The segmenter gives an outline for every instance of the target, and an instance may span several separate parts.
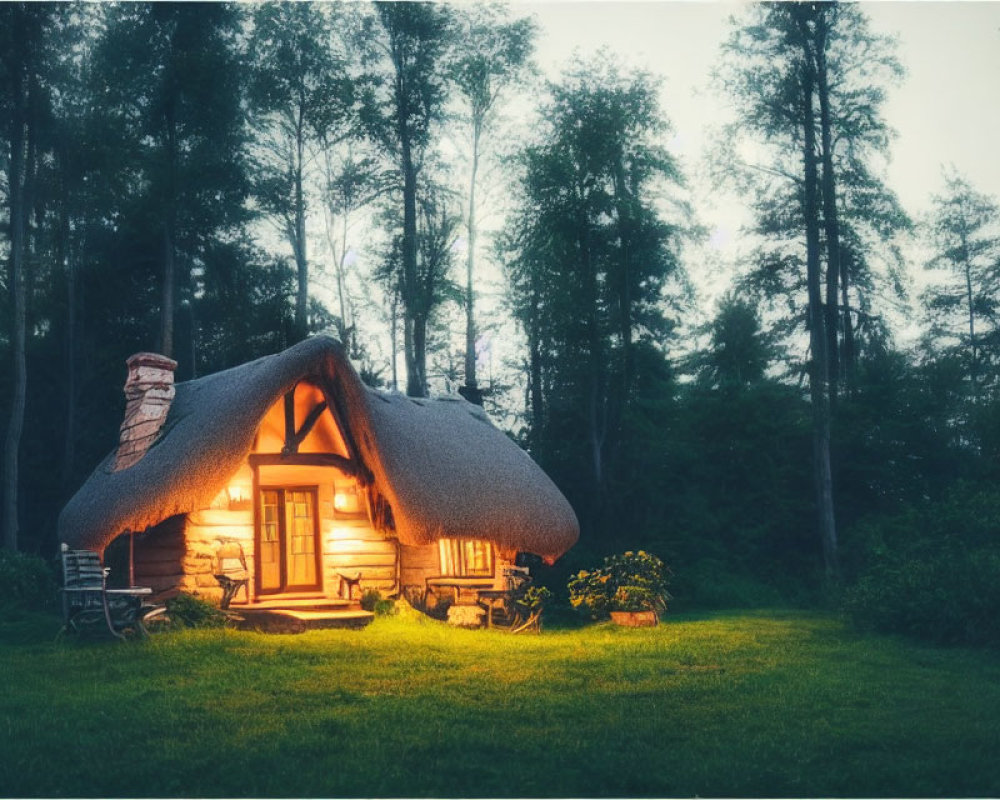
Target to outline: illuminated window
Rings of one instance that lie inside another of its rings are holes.
[[[482,540],[466,539],[440,539],[439,544],[441,571],[443,575],[452,576],[492,576],[494,572],[494,565],[493,548],[490,543]]]

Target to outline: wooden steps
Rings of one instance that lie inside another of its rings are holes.
[[[251,604],[242,604],[232,603],[230,609],[234,611],[255,611],[292,609],[303,610],[323,610],[327,611],[342,610],[356,610],[360,608],[359,601],[319,596],[282,596],[274,599],[259,600]]]
[[[345,628],[364,628],[375,618],[373,613],[361,609],[357,600],[349,600],[317,596],[285,596],[242,605],[232,604],[229,609],[230,615],[240,629],[271,633],[299,633],[312,629]]]

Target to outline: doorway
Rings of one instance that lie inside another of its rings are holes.
[[[318,590],[322,588],[318,515],[317,510],[317,486],[304,487],[260,487],[258,495],[256,535],[256,588],[258,594],[276,594],[285,592]]]

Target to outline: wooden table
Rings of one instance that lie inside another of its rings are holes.
[[[111,595],[146,596],[152,594],[152,587],[127,587],[125,588],[109,588],[105,590],[106,594]]]
[[[439,588],[451,590],[453,594],[454,603],[459,603],[460,593],[463,589],[479,591],[492,589],[496,583],[492,577],[467,577],[445,576],[434,576],[426,578],[425,601],[429,592]]]

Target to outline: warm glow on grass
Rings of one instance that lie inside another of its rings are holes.
[[[0,780],[3,796],[507,797],[568,796],[995,796],[1000,785],[1000,663],[993,653],[916,646],[895,638],[857,635],[831,615],[772,611],[667,618],[657,629],[625,629],[605,624],[525,635],[459,630],[414,614],[378,619],[363,631],[312,631],[295,637],[202,629],[155,635],[146,643],[53,644],[56,617],[0,618],[0,720],[5,734]]]

